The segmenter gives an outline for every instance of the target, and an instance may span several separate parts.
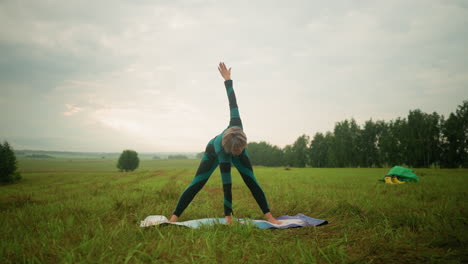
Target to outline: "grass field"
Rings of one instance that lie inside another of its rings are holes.
[[[26,159],[18,161],[24,178],[19,184],[0,186],[0,263],[463,263],[467,263],[468,221],[468,170],[415,169],[422,182],[414,184],[386,185],[378,181],[389,169],[293,169],[255,167],[255,173],[267,196],[274,216],[302,214],[330,221],[326,226],[280,230],[262,230],[242,225],[205,227],[195,230],[171,226],[140,228],[139,224],[146,216],[158,214],[170,216],[181,192],[191,180],[198,165],[197,160],[142,160],[139,169],[130,173],[116,172],[116,160],[106,159]],[[181,221],[199,218],[223,216],[223,196],[220,175],[218,169],[181,217]],[[261,211],[236,171],[233,170],[233,207],[237,217],[262,218]]]

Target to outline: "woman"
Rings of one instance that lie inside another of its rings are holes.
[[[269,206],[263,191],[255,178],[251,164],[245,148],[247,144],[246,136],[242,129],[242,124],[239,113],[231,78],[231,68],[228,70],[224,63],[221,62],[218,68],[223,78],[228,97],[230,109],[230,125],[220,134],[209,141],[197,172],[193,180],[180,196],[178,203],[169,222],[176,222],[178,218],[201,189],[206,183],[215,169],[219,165],[221,173],[224,193],[224,213],[227,224],[231,224],[232,220],[231,163],[236,167],[241,175],[243,180],[250,190],[265,216],[266,220],[274,224],[281,224],[281,222],[275,219],[270,212]]]

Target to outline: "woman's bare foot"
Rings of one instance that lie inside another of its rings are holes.
[[[231,225],[232,223],[232,216],[225,216],[226,224]]]
[[[176,215],[172,215],[172,216],[169,221],[170,222],[177,222],[178,221],[178,217]]]
[[[269,212],[265,214],[265,219],[266,217],[267,221],[273,224],[279,225],[283,223],[282,222],[273,217],[271,213]]]

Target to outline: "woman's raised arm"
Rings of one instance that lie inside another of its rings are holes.
[[[225,80],[224,84],[225,84],[226,91],[228,96],[230,111],[230,122],[228,127],[237,126],[241,128],[243,128],[242,123],[239,112],[235,94],[233,88],[233,83],[231,79],[231,68],[227,69],[227,68],[224,63],[221,62],[218,68],[222,76]]]

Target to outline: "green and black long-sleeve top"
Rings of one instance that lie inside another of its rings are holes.
[[[238,107],[235,93],[233,87],[233,80],[227,80],[224,82],[229,102],[230,114],[230,120],[229,125],[222,133],[215,137],[214,142],[214,148],[216,153],[218,157],[219,163],[231,163],[232,155],[225,152],[222,146],[222,138],[226,130],[234,126],[238,127],[243,128],[242,123],[240,116]]]

